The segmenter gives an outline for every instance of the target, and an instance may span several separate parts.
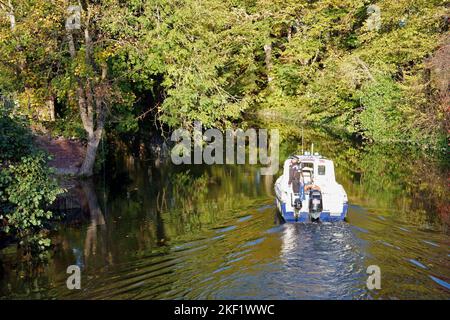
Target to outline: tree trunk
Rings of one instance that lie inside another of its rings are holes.
[[[55,120],[55,98],[52,96],[46,100],[46,104],[48,113],[48,120],[52,121],[53,123]]]
[[[97,151],[102,134],[103,130],[102,128],[98,128],[93,134],[89,134],[88,142],[86,150],[86,154],[82,165],[79,172],[79,175],[84,176],[92,176],[95,163],[95,162]]]
[[[97,153],[98,145],[102,136],[106,114],[106,105],[107,101],[106,92],[108,92],[107,73],[107,65],[105,63],[100,66],[101,72],[99,83],[94,77],[81,78],[78,76],[75,77],[77,82],[76,97],[77,97],[81,120],[88,136],[88,142],[84,159],[78,174],[82,176],[92,176],[94,172],[94,166]],[[97,69],[95,63],[93,56],[94,49],[89,29],[91,21],[91,9],[88,7],[86,11],[87,15],[84,30],[85,60],[86,65],[91,66],[93,70]],[[69,52],[72,59],[76,60],[76,50],[74,38],[71,29],[67,27],[67,38],[69,42]]]
[[[14,7],[11,1],[12,0],[8,0],[8,3],[0,3],[0,8],[1,8],[6,11],[6,15],[7,15],[10,21],[10,28],[12,32],[14,32],[16,27],[16,20],[14,11]]]
[[[271,43],[264,45],[265,59],[265,61],[268,81],[269,83],[273,80],[272,73],[272,59],[271,61],[272,55],[272,44]]]
[[[92,176],[98,147],[103,132],[107,109],[107,103],[110,90],[110,86],[107,80],[107,66],[106,61],[98,66],[93,57],[94,49],[90,32],[91,16],[92,11],[89,6],[85,9],[86,15],[84,30],[85,60],[86,65],[91,66],[93,70],[99,70],[99,78],[90,76],[84,77],[75,76],[77,83],[76,94],[81,118],[83,126],[88,136],[88,141],[85,158],[79,171],[79,175],[86,176]],[[76,48],[72,29],[66,27],[69,46],[69,52],[72,59],[76,61]],[[96,38],[102,38],[98,34]]]

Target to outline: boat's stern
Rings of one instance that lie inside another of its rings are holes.
[[[342,185],[338,184],[335,179],[333,162],[319,155],[307,155],[303,156],[295,156],[300,162],[300,169],[302,173],[304,185],[304,191],[301,199],[301,195],[293,192],[292,184],[289,184],[289,174],[291,166],[291,158],[285,161],[283,173],[276,181],[274,186],[276,197],[276,203],[278,210],[286,222],[302,222],[318,220],[321,221],[341,221],[346,218],[348,209],[348,202],[347,195]]]
[[[315,190],[305,194],[304,199],[300,201],[300,195],[284,191],[280,188],[276,188],[276,203],[278,211],[286,222],[304,222],[315,221],[332,222],[345,220],[348,212],[348,205],[347,196],[344,191],[343,193],[339,192],[332,194]]]
[[[312,213],[303,210],[299,211],[291,210],[287,209],[287,205],[277,200],[277,204],[278,210],[280,214],[286,222],[310,222],[314,221],[331,222],[344,221],[347,215],[348,205],[344,203],[343,207],[342,212],[336,213],[337,212],[324,211]]]

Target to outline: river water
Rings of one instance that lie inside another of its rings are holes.
[[[22,298],[31,299],[312,299],[450,299],[449,201],[448,170],[440,161],[403,147],[385,146],[360,146],[323,133],[309,132],[305,144],[314,141],[316,150],[335,161],[337,179],[347,191],[350,204],[347,221],[338,223],[283,224],[275,211],[273,187],[276,177],[260,175],[258,167],[249,165],[177,166],[161,161],[130,156],[114,156],[107,163],[107,169],[93,181],[85,181],[76,188],[76,193],[84,195],[80,210],[66,210],[67,218],[51,236],[54,247],[44,262],[34,263],[25,262],[13,244],[0,251],[0,299]],[[68,290],[66,286],[68,265],[78,265],[81,269],[81,290]],[[381,289],[369,290],[366,285],[369,265],[378,265],[381,271]],[[283,159],[298,149],[298,138],[283,141],[280,152]]]

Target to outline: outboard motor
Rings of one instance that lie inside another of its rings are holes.
[[[300,211],[302,207],[302,200],[300,198],[296,198],[294,201],[294,215],[295,219],[299,219],[298,218],[300,215]]]
[[[296,198],[294,201],[294,208],[299,211],[301,210],[302,206],[302,202],[300,198]]]
[[[320,190],[317,190],[311,189],[309,195],[309,213],[311,218],[314,219],[318,219],[323,209],[323,204],[322,195]]]

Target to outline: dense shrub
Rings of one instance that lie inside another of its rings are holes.
[[[45,238],[46,229],[48,221],[52,219],[53,215],[47,208],[63,191],[52,176],[52,169],[47,166],[48,156],[34,147],[32,143],[32,135],[24,120],[13,115],[10,111],[3,107],[1,111],[0,124],[0,233],[8,236],[17,237],[21,245],[33,251],[40,251],[50,244],[50,240]]]
[[[23,156],[32,152],[32,136],[25,119],[19,116],[14,116],[9,108],[7,108],[0,103],[0,162],[9,161],[17,161]]]

